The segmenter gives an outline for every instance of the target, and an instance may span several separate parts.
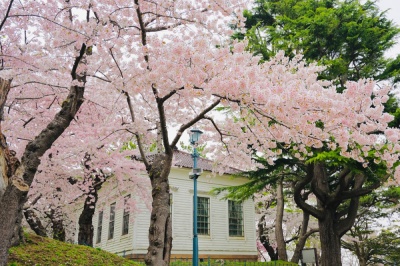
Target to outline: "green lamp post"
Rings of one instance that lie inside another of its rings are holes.
[[[190,129],[190,143],[193,147],[193,151],[192,155],[193,161],[193,168],[191,173],[189,173],[189,178],[194,180],[194,184],[193,207],[193,249],[192,266],[198,266],[198,260],[199,262],[198,253],[198,241],[197,218],[197,178],[201,175],[202,169],[197,167],[197,160],[199,156],[197,149],[198,142],[200,138],[200,136],[203,132],[197,129]]]

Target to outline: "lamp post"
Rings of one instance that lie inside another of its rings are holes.
[[[201,175],[202,169],[197,167],[197,161],[199,154],[197,151],[197,147],[200,136],[203,132],[197,129],[190,129],[190,143],[193,147],[193,151],[192,155],[193,161],[193,168],[191,173],[189,173],[189,178],[194,180],[194,185],[193,189],[194,191],[193,200],[193,247],[192,266],[198,266],[198,260],[199,262],[198,253],[198,241],[197,218],[197,178]]]

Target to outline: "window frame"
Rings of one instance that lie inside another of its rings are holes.
[[[97,229],[96,244],[99,243],[101,243],[102,230],[103,224],[103,217],[104,213],[103,210],[98,213],[98,224]]]
[[[204,197],[198,196],[197,199],[197,234],[199,235],[206,236],[210,236],[210,231],[211,225],[210,220],[210,198],[208,197]],[[206,214],[201,216],[200,212],[203,208],[200,208],[201,200],[199,199],[205,199],[207,202]]]
[[[130,211],[126,208],[128,200],[130,199],[131,195],[128,195],[124,197],[124,208],[122,222],[122,235],[127,235],[129,232],[129,221]]]
[[[228,233],[229,237],[244,237],[244,220],[243,203],[235,201],[229,200],[228,201]]]
[[[115,224],[115,211],[116,203],[112,203],[110,206],[110,212],[108,234],[108,239],[110,240],[114,238]]]

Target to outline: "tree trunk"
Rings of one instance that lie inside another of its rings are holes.
[[[367,266],[367,264],[365,258],[362,257],[357,259],[359,259],[359,266]]]
[[[309,213],[303,211],[303,219],[301,228],[298,241],[295,248],[294,253],[291,259],[291,262],[296,263],[300,262],[299,261],[301,256],[301,252],[305,245],[306,241],[310,235],[311,236],[314,232],[315,233],[319,231],[316,229],[312,229],[308,231],[307,232],[310,215]]]
[[[52,225],[52,229],[53,239],[65,242],[65,230],[62,217],[60,215],[59,211],[56,209],[52,208],[48,213],[47,215],[48,217],[51,221]]]
[[[380,186],[380,182],[378,181],[368,186],[363,188],[364,183],[366,182],[366,176],[361,172],[352,172],[350,168],[346,167],[338,168],[333,179],[328,174],[327,166],[322,162],[318,162],[307,166],[306,176],[295,184],[294,189],[294,199],[297,205],[304,211],[317,218],[319,223],[319,228],[321,248],[321,266],[341,266],[341,246],[340,239],[354,224],[358,209],[360,197],[368,194]],[[307,190],[308,185],[311,191],[316,197],[318,202],[317,207],[309,205],[302,197],[302,191]],[[349,204],[343,205],[347,201],[349,200]]]
[[[172,222],[170,218],[170,201],[168,176],[170,172],[172,161],[172,153],[170,154],[157,154],[152,162],[149,171],[148,169],[152,187],[152,196],[153,200],[152,205],[152,210],[150,219],[149,238],[149,245],[148,252],[145,259],[146,265],[157,266],[164,266],[169,265],[170,256],[172,245]]]
[[[95,211],[96,204],[98,200],[98,191],[106,179],[102,179],[96,176],[94,181],[95,185],[91,188],[87,196],[85,201],[83,210],[79,218],[79,227],[78,240],[78,244],[85,245],[93,247],[93,242],[94,230],[92,222]]]
[[[53,222],[52,228],[53,230],[53,239],[58,240],[64,242],[65,242],[66,233],[65,232],[65,228],[63,224],[63,220],[62,219],[58,219],[54,221]]]
[[[318,219],[319,226],[319,230],[321,247],[321,266],[342,266],[341,257],[341,246],[340,242],[341,236],[337,234],[337,230],[335,227],[335,221],[334,217],[335,213],[335,210],[326,209],[324,213],[325,213],[324,219]]]
[[[47,237],[46,229],[45,228],[42,224],[40,219],[38,218],[33,210],[29,209],[25,210],[24,211],[24,215],[27,222],[32,230],[38,235],[43,237]]]
[[[10,179],[13,173],[10,172],[11,169],[16,168],[9,165],[11,164],[9,157],[11,151],[8,148],[7,141],[6,143],[5,137],[2,133],[1,124],[0,125],[0,136],[1,140],[0,151],[0,201],[4,194],[9,183],[9,179]],[[4,119],[3,115],[4,111],[4,108],[11,85],[11,81],[0,78],[0,124]]]
[[[366,240],[361,238],[359,238],[360,242],[353,241],[354,247],[352,250],[350,249],[356,256],[359,262],[359,266],[367,266],[367,263],[369,254],[368,249],[364,247],[363,240]]]
[[[266,250],[272,262],[278,260],[278,253],[270,244],[269,240],[265,234],[265,215],[263,215],[259,221],[258,226],[258,232],[260,241]]]
[[[15,244],[13,238],[17,237],[14,233],[19,230],[14,230],[15,226],[20,226],[21,222],[22,207],[25,202],[26,196],[26,191],[25,193],[19,190],[14,186],[8,186],[4,194],[0,203],[0,217],[2,217],[0,220],[0,266],[4,266],[7,264],[8,252],[9,247],[13,244]]]
[[[274,248],[270,245],[269,241],[265,235],[263,235],[262,237],[261,235],[260,241],[264,247],[266,249],[269,256],[272,262],[278,260],[278,252],[274,250]]]
[[[284,204],[283,185],[283,181],[284,180],[280,179],[277,184],[277,200],[275,228],[275,235],[277,243],[278,259],[280,260],[287,261],[288,259],[286,249],[286,245],[283,232],[283,226]]]
[[[16,158],[14,152],[9,150],[5,137],[2,133],[1,124],[0,125],[0,218],[0,266],[6,265],[8,254],[8,247],[18,244],[21,237],[21,232],[20,227],[22,219],[22,207],[21,202],[25,202],[27,193],[16,188],[18,184],[17,182],[14,186],[12,179],[20,163]],[[3,119],[3,110],[11,85],[11,81],[2,79],[0,77],[0,123]]]

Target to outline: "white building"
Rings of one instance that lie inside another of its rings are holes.
[[[223,197],[209,194],[211,188],[244,184],[247,180],[243,178],[233,178],[229,175],[225,175],[213,177],[206,177],[210,172],[212,162],[199,157],[198,164],[205,171],[198,179],[198,222],[199,244],[199,258],[230,259],[246,261],[257,261],[254,202],[250,200],[241,203],[220,199]],[[150,211],[143,200],[138,199],[137,205],[140,210],[133,213],[125,212],[123,208],[116,208],[116,202],[110,202],[101,208],[97,208],[93,221],[94,231],[94,246],[120,255],[135,259],[143,259],[147,252],[148,244],[148,232],[150,221]],[[193,163],[191,155],[180,151],[176,151],[174,157],[175,164],[170,173],[171,206],[173,239],[172,258],[188,259],[192,257],[192,246],[193,192],[193,181],[188,177]],[[127,192],[125,196],[136,197]],[[100,190],[99,196],[107,191]],[[149,181],[148,190],[152,189]]]

